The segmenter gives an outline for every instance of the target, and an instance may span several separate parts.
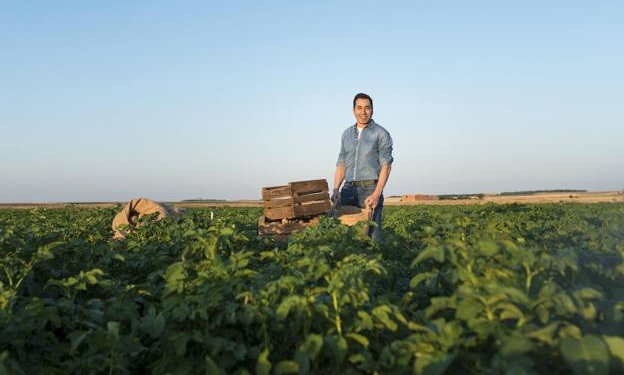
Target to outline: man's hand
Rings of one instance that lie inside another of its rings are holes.
[[[334,179],[333,190],[331,198],[335,205],[338,205],[340,200],[340,187],[343,181],[344,181],[345,173],[345,165],[341,164],[340,164],[335,167],[337,168],[336,169]]]
[[[334,188],[332,194],[331,198],[332,202],[334,202],[335,205],[338,205],[340,200],[340,193],[339,188]]]
[[[374,209],[377,207],[379,199],[381,195],[381,193],[373,192],[373,194],[372,194],[365,199],[365,202],[366,206],[370,206],[373,210]]]

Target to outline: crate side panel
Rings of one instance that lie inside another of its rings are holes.
[[[277,220],[287,218],[292,218],[296,217],[293,206],[287,206],[283,207],[264,209],[264,213],[267,218],[271,220]]]
[[[317,180],[303,181],[293,182],[289,183],[293,196],[298,195],[309,193],[320,192],[318,191],[328,190],[328,182],[324,179]]]
[[[301,217],[319,215],[327,213],[331,210],[331,205],[329,201],[324,201],[322,202],[314,202],[316,203],[298,205],[294,206],[294,210],[297,217]]]
[[[319,201],[325,201],[325,200],[329,201],[329,196],[328,191],[321,191],[323,192],[304,195],[300,195],[293,197],[294,202],[297,203],[301,203]]]
[[[290,197],[292,194],[290,186],[286,185],[286,186],[268,187],[262,188],[262,194],[263,200],[269,200],[273,199],[280,198]]]
[[[292,196],[288,198],[284,199],[277,199],[267,200],[263,202],[264,207],[265,209],[291,206],[294,204]]]

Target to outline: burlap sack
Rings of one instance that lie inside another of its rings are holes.
[[[357,206],[343,205],[338,205],[333,208],[331,213],[333,217],[337,218],[342,223],[349,226],[352,226],[362,221],[369,221],[372,219],[373,211],[369,206],[362,208]],[[364,234],[368,234],[369,225],[366,223],[363,229]]]
[[[140,198],[136,199],[133,199],[127,204],[123,208],[114,218],[112,224],[112,228],[114,232],[113,238],[118,239],[123,239],[128,232],[134,227],[142,216],[157,213],[157,219],[159,220],[170,215],[177,217],[183,213],[183,209],[169,207],[169,206],[144,198]],[[124,224],[129,226],[125,228],[119,228]]]

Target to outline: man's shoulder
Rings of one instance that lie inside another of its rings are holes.
[[[389,136],[390,134],[388,130],[378,123],[377,123],[373,121],[374,126],[376,131],[380,132],[378,133],[383,133],[388,135]]]
[[[355,130],[355,126],[353,125],[351,125],[345,129],[342,133],[342,135],[343,137],[347,135]]]

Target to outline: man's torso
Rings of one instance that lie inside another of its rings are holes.
[[[355,181],[374,180],[378,179],[382,163],[392,163],[392,141],[388,131],[378,124],[371,120],[368,125],[361,129],[361,133],[358,138],[358,130],[355,124],[351,126],[344,131],[342,135],[342,143],[343,149],[339,158],[339,162],[343,158],[345,169],[345,178],[347,182]]]

